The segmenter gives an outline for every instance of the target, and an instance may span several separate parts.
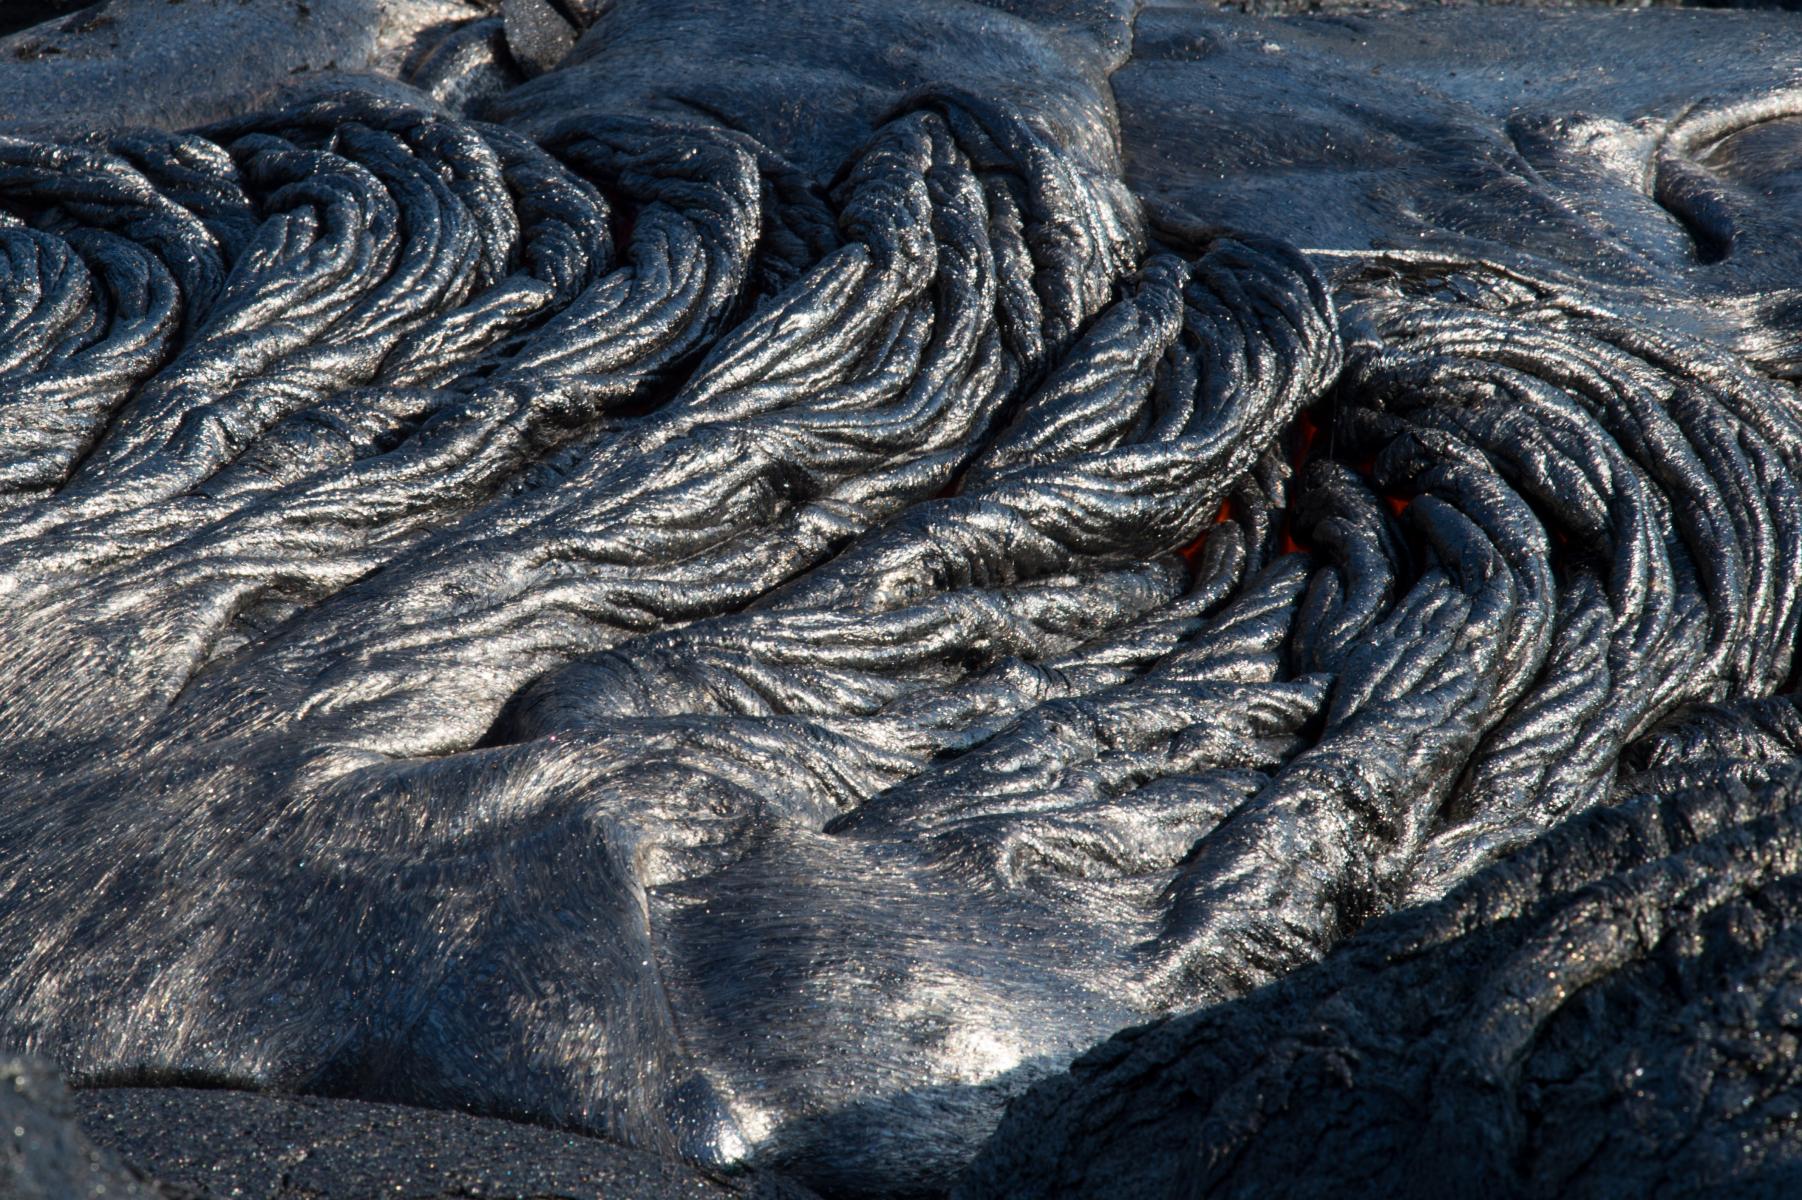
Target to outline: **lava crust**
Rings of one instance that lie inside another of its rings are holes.
[[[0,1044],[53,1059],[79,1089],[183,1085],[307,1094],[523,1120],[834,1197],[944,1194],[1040,1194],[1369,1188],[1628,1195],[1659,1182],[1725,1188],[1795,1170],[1794,1136],[1772,1130],[1790,1085],[1795,648],[1802,607],[1801,26],[1773,13],[1464,10],[1269,17],[1115,0],[878,5],[730,0],[492,5],[442,29],[399,0],[375,41],[344,0],[302,21],[257,0],[232,20],[301,22],[234,75],[111,97],[106,133],[58,132],[59,80],[36,110],[0,94],[0,730]],[[260,1123],[290,1101],[241,1097],[220,1109]],[[118,60],[149,71],[155,39]]]

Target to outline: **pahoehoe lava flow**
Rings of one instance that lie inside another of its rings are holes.
[[[28,1059],[5,1066],[52,1101],[18,1119],[82,1160],[59,1178],[204,1190],[194,1132],[239,1120],[340,1158],[297,1194],[353,1195],[441,1129],[444,1195],[568,1188],[589,1169],[644,1195],[915,1196],[1779,1193],[1802,1177],[1802,842],[1795,654],[1802,588],[1802,21],[1781,12],[1490,8],[1256,14],[1129,0],[504,0],[112,0],[0,38],[0,1048],[54,1062],[77,1100]],[[258,47],[230,61],[209,21]]]

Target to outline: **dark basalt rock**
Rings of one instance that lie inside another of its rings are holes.
[[[55,1069],[43,1060],[16,1056],[0,1061],[0,1196],[18,1200],[156,1200],[159,1191],[107,1149],[95,1145],[76,1123],[74,1102]]]
[[[19,30],[48,22],[60,16],[66,16],[92,6],[92,0],[14,0],[0,17],[0,35],[10,34]]]
[[[150,126],[174,130],[269,107],[290,91],[330,79],[368,91],[394,90],[392,77],[408,69],[457,27],[492,10],[491,0],[102,0],[50,21],[42,18],[77,7],[54,0],[24,0],[37,19],[14,25],[8,19],[20,0],[7,0],[0,15],[0,133],[55,134],[78,140],[97,131]]]
[[[1633,779],[1633,798],[1575,819],[1438,901],[1376,923],[1325,961],[1234,1003],[1118,1035],[1016,1105],[955,1196],[1320,1196],[1352,1194],[1612,1197],[1791,1194],[1802,1180],[1802,1136],[1797,1127],[1797,932],[1802,912],[1795,862],[1799,784],[1794,702],[1783,700],[1785,733],[1767,762],[1696,757]],[[1720,712],[1699,719],[1719,729]]]
[[[813,1194],[789,1182],[758,1173],[718,1178],[681,1163],[580,1136],[461,1114],[313,1097],[288,1097],[177,1088],[89,1088],[74,1094],[82,1125],[96,1141],[152,1171],[163,1194],[182,1200],[245,1197],[267,1198],[404,1196],[414,1200],[813,1200]]]
[[[1422,1009],[1391,1012],[1365,922],[1517,872],[1647,807],[1645,778],[1679,768],[1709,822],[1743,808],[1745,764],[1793,752],[1793,653],[1802,607],[1796,73],[1802,29],[1771,14],[1488,11],[1268,19],[1120,0],[548,6],[577,43],[528,47],[521,5],[411,39],[377,86],[323,74],[289,81],[280,106],[236,100],[273,85],[267,71],[106,95],[118,120],[211,125],[0,139],[0,1040],[52,1057],[83,1087],[207,1085],[512,1117],[718,1170],[774,1170],[834,1196],[940,1194],[975,1154],[1011,1098],[1152,1015],[1256,1013],[1308,980],[1359,979],[1382,1021],[1460,1010],[1490,967],[1435,948],[1456,978],[1418,985]],[[1144,1144],[1065,1129],[1029,1099],[969,1187],[1052,1187]],[[261,1111],[296,1140],[376,1118],[325,1102],[131,1095],[147,1130]],[[1222,1063],[1285,1053],[1262,1036],[1290,1018],[1236,1018]],[[205,24],[170,26],[127,59],[135,71],[184,38],[213,45]],[[1488,1043],[1426,1040],[1401,1076]],[[1654,1107],[1674,1130],[1714,1119],[1661,1091]],[[1652,843],[1608,870],[1655,872],[1676,851]],[[389,1161],[380,1154],[319,1187],[357,1190]],[[1271,1163],[1314,1127],[1271,1125]],[[380,1118],[397,1148],[432,1118]],[[1187,1101],[1154,1108],[1161,1132],[1195,1115]]]

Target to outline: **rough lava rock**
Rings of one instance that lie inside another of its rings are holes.
[[[1787,731],[1763,761],[1715,757],[1675,762],[1634,778],[1631,798],[1572,820],[1439,900],[1376,922],[1326,960],[1235,1002],[1119,1034],[1017,1104],[953,1195],[976,1197],[1475,1195],[1498,1197],[1783,1196],[1802,1183],[1797,1037],[1802,1028],[1802,979],[1796,947],[1802,904],[1796,845],[1802,792],[1794,701],[1774,715]],[[1771,725],[1736,713],[1742,731]]]

